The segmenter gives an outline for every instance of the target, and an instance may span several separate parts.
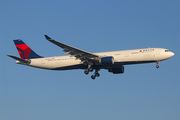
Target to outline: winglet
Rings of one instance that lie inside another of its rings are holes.
[[[52,40],[52,38],[48,37],[50,36],[44,35],[47,40]]]

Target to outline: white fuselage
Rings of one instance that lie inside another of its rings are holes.
[[[93,53],[101,57],[113,56],[114,57],[114,61],[118,67],[119,64],[120,65],[134,64],[143,63],[147,63],[159,61],[165,60],[175,55],[174,54],[174,53],[162,48],[147,48],[143,49],[137,49],[131,50],[115,51],[109,52]],[[66,56],[60,56],[56,57],[49,57],[43,58],[31,59],[31,64],[30,62],[29,66],[41,68],[46,69],[64,70],[73,69],[83,69],[87,68],[82,66],[86,66],[81,62],[81,60],[74,58],[76,57]],[[21,63],[17,61],[16,63]],[[80,66],[82,67],[79,67]],[[103,69],[103,66],[102,67]]]

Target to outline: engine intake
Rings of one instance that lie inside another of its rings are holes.
[[[109,68],[108,71],[113,73],[114,74],[119,74],[124,73],[124,66],[119,66],[117,67]]]
[[[105,57],[101,58],[99,62],[105,65],[109,65],[114,64],[114,57],[110,57],[112,56],[108,57]]]

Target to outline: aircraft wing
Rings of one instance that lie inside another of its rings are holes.
[[[82,61],[97,60],[95,59],[99,57],[99,56],[85,51],[81,50],[65,44],[57,41],[53,39],[46,35],[45,34],[46,39],[51,42],[60,47],[65,50],[62,50],[66,53],[64,54],[69,54],[74,57],[76,57],[76,58],[81,60]]]

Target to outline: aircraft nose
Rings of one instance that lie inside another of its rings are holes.
[[[171,53],[171,57],[173,57],[175,55],[172,51]]]

